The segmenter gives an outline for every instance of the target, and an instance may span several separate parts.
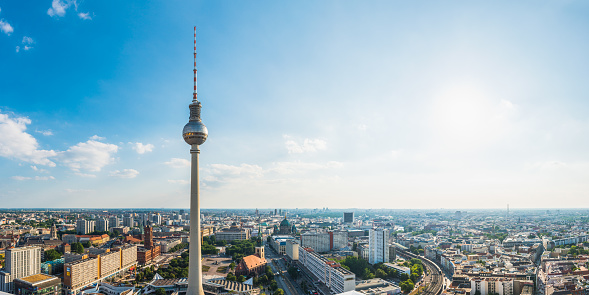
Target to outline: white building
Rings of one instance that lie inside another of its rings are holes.
[[[301,247],[307,248],[311,248],[317,252],[322,253],[330,251],[330,237],[329,233],[325,232],[309,232],[301,234]]]
[[[299,244],[297,241],[293,240],[287,240],[286,245],[286,255],[292,260],[299,260]]]
[[[131,216],[127,216],[123,217],[123,226],[131,228],[132,227],[134,227],[134,218]]]
[[[88,220],[82,219],[78,219],[76,222],[76,233],[82,235],[86,235],[94,231],[95,229],[95,221]]]
[[[513,295],[514,280],[512,278],[494,277],[475,277],[470,279],[471,285],[471,289],[473,294],[477,291],[479,291],[481,295],[487,295],[491,293],[495,294],[504,295]]]
[[[328,259],[310,249],[306,249],[302,247],[299,247],[299,260],[305,268],[307,268],[313,275],[319,279],[319,281],[327,286],[333,294],[337,294],[355,290],[355,274],[347,270],[337,263]]]
[[[374,264],[384,262],[389,262],[388,229],[370,229],[369,234],[369,258],[368,260],[370,264]]]
[[[108,231],[109,229],[109,220],[105,218],[99,218],[96,224],[96,230],[99,231]]]
[[[12,293],[14,290],[13,280],[41,273],[41,253],[42,249],[39,247],[31,246],[8,249],[5,252],[5,270],[0,272],[0,291]]]

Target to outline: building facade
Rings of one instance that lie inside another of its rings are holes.
[[[25,247],[7,249],[5,252],[5,271],[0,271],[0,291],[12,293],[14,290],[14,280],[42,273],[41,272],[41,248],[36,246],[29,246]]]
[[[389,262],[389,256],[388,233],[388,229],[371,229],[369,232],[369,255],[368,260],[370,264],[373,264],[385,262]]]

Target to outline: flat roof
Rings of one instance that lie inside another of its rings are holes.
[[[57,279],[57,277],[52,276],[40,273],[41,274],[37,274],[26,277],[20,278],[20,280],[33,284],[48,280],[53,279]]]

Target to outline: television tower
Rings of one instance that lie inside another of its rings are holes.
[[[182,135],[186,143],[191,146],[190,152],[191,156],[191,183],[190,206],[190,235],[189,258],[189,273],[187,295],[204,295],[202,284],[201,240],[200,235],[200,205],[199,182],[198,171],[199,173],[199,145],[202,145],[206,140],[208,135],[208,131],[205,125],[203,124],[200,116],[201,112],[201,104],[197,99],[197,80],[196,57],[196,27],[194,27],[194,89],[192,102],[189,106],[190,112],[189,122],[184,126]]]

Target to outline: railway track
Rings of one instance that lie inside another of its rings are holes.
[[[397,249],[397,252],[400,256],[420,259],[425,267],[425,272],[423,280],[425,280],[426,286],[424,290],[419,294],[432,295],[438,295],[442,292],[443,288],[443,274],[441,270],[438,266],[428,259],[403,250]]]

